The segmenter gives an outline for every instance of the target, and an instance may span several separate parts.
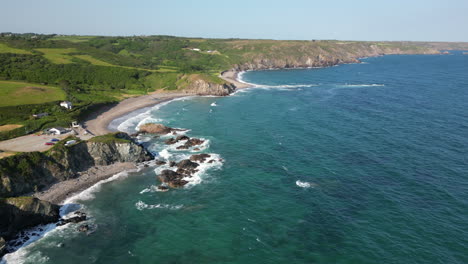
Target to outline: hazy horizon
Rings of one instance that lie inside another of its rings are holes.
[[[197,38],[222,38],[293,40],[313,40],[388,41],[419,41],[468,42],[468,31],[459,26],[468,24],[468,18],[465,14],[468,9],[468,2],[459,0],[440,1],[436,0],[423,1],[417,0],[410,3],[400,0],[383,3],[364,0],[351,2],[339,1],[325,3],[301,0],[283,1],[256,1],[252,3],[245,0],[239,0],[228,5],[221,5],[213,0],[206,0],[193,3],[142,0],[131,3],[123,0],[94,2],[89,0],[70,2],[55,0],[36,1],[30,0],[18,0],[4,3],[3,6],[6,11],[0,18],[0,32],[106,36],[163,35]]]

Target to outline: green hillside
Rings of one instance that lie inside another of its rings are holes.
[[[80,120],[99,105],[117,102],[126,96],[146,94],[158,90],[173,90],[182,89],[187,86],[186,82],[198,78],[215,83],[225,83],[217,76],[223,71],[235,67],[240,70],[251,69],[282,68],[308,66],[325,66],[354,61],[359,57],[386,54],[419,54],[438,52],[433,48],[442,49],[468,47],[465,43],[382,42],[330,41],[292,41],[184,38],[168,36],[141,36],[119,37],[47,35],[0,33],[0,110],[0,125],[13,124],[21,124],[28,128],[16,131],[10,131],[8,135],[0,133],[0,139],[16,136],[20,133],[35,131],[54,124],[66,124],[72,120]],[[73,111],[64,111],[51,102],[64,99],[71,101],[75,107]],[[32,114],[47,110],[51,114],[45,121],[29,120]],[[24,83],[18,86],[11,84],[12,81]]]

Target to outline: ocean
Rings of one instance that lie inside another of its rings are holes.
[[[77,225],[55,228],[42,238],[12,254],[5,256],[8,263],[286,263],[468,263],[468,56],[454,50],[450,55],[395,55],[364,59],[362,64],[350,64],[326,68],[245,72],[242,76],[243,81],[254,84],[254,88],[241,90],[228,97],[196,97],[179,99],[126,117],[116,126],[122,131],[133,132],[140,123],[159,122],[172,127],[188,129],[187,136],[206,139],[201,152],[211,154],[216,162],[204,165],[185,188],[161,192],[156,191],[158,167],[142,168],[138,171],[123,172],[110,181],[77,196],[69,201],[88,213],[93,231],[87,234],[76,231]],[[163,160],[182,160],[194,153],[163,144],[164,138],[142,136],[138,139]]]

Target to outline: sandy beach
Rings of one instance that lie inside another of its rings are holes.
[[[232,69],[231,70],[225,71],[219,76],[221,78],[228,82],[229,82],[235,85],[237,89],[242,89],[252,87],[252,85],[238,81],[238,72]]]
[[[111,131],[108,128],[109,124],[114,120],[124,115],[142,108],[151,106],[177,98],[192,95],[187,93],[173,93],[161,92],[142,96],[129,98],[122,101],[115,105],[104,107],[97,111],[87,119],[84,123],[84,127],[94,135],[103,135],[113,131]]]

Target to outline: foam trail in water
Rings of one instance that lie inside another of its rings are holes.
[[[297,186],[303,188],[312,188],[316,186],[316,184],[308,182],[305,182],[298,180],[297,179],[296,184]]]
[[[145,203],[142,201],[138,201],[135,205],[136,209],[137,209],[141,211],[147,209],[166,209],[175,210],[179,209],[183,207],[183,205],[178,205],[160,204],[150,205]]]

